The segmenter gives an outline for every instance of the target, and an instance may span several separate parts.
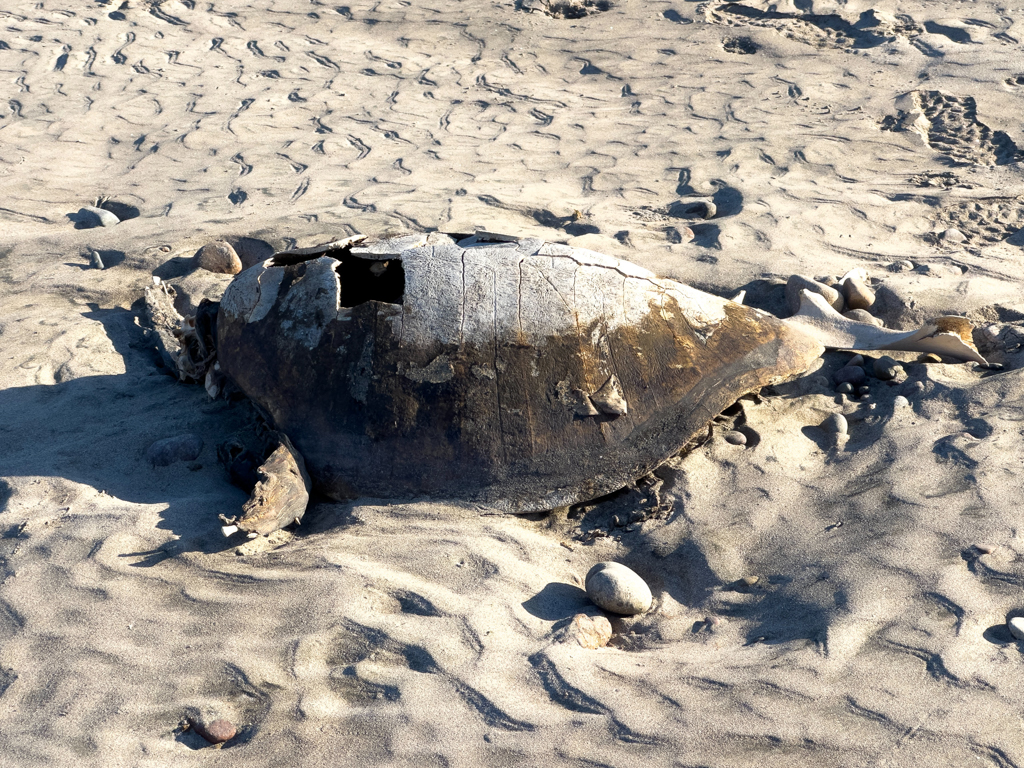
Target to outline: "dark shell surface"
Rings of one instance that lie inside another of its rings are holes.
[[[356,237],[309,249],[282,253],[237,275],[223,296],[218,316],[218,358],[223,371],[293,440],[319,490],[333,497],[440,498],[477,502],[512,512],[539,511],[597,497],[631,483],[671,457],[721,411],[747,392],[800,375],[822,351],[820,344],[767,314],[656,276],[638,266],[583,249],[531,239],[497,242],[432,233],[371,242]]]

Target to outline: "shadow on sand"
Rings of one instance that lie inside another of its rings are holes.
[[[127,368],[124,374],[84,376],[59,382],[0,389],[0,433],[3,437],[4,473],[13,482],[0,484],[0,520],[7,511],[21,477],[61,478],[93,488],[115,498],[134,504],[166,504],[159,527],[171,531],[179,538],[171,552],[161,550],[124,555],[140,558],[137,565],[153,565],[181,551],[217,552],[238,545],[221,536],[218,512],[235,514],[247,495],[232,485],[216,457],[216,446],[244,426],[252,413],[247,402],[210,401],[201,386],[181,384],[159,365],[159,359],[129,310],[93,308],[83,316],[101,323]],[[154,467],[144,458],[145,448],[157,439],[188,433],[198,434],[205,443],[195,462],[178,462],[166,467]]]

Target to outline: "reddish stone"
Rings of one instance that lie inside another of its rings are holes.
[[[212,744],[220,744],[229,740],[235,736],[237,731],[234,725],[226,719],[219,719],[208,723],[194,722],[194,729],[204,738]]]

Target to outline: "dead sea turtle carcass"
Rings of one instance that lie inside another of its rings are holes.
[[[744,394],[799,375],[824,348],[766,313],[657,277],[639,266],[582,249],[531,239],[496,242],[431,233],[370,242],[358,237],[278,255],[239,274],[226,290],[218,314],[217,350],[221,369],[293,440],[319,490],[339,499],[361,495],[385,498],[432,497],[475,501],[513,512],[539,511],[596,497],[632,483],[674,454],[722,410]]]

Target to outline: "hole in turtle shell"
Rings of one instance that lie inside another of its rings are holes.
[[[394,257],[386,261],[366,259],[344,253],[336,257],[340,263],[334,268],[339,276],[341,288],[340,306],[345,307],[353,307],[369,301],[376,301],[400,305],[403,301],[405,282],[405,275],[401,260]]]
[[[341,248],[325,249],[317,247],[275,255],[272,262],[273,267],[287,267],[306,263],[326,256],[336,261],[335,270],[338,276],[341,290],[340,306],[350,308],[371,301],[395,304],[403,304],[405,284],[405,274],[401,259],[393,256],[389,258],[366,258],[351,254],[349,245]]]

